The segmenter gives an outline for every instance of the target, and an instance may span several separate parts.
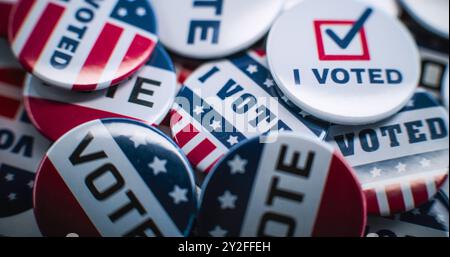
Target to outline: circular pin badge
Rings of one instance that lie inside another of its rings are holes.
[[[119,83],[125,80],[147,62],[157,44],[156,29],[156,23],[153,11],[148,1],[133,1],[123,0],[101,1],[63,1],[41,0],[20,0],[13,12],[9,30],[9,39],[14,53],[24,67],[35,76],[49,84],[76,91],[93,91],[103,89]]]
[[[24,91],[25,97],[25,104],[32,121],[39,130],[51,140],[55,141],[70,130],[86,122],[97,119],[110,118],[128,118],[138,120],[151,125],[159,125],[168,113],[174,101],[177,90],[176,74],[170,58],[162,47],[158,45],[149,62],[128,80],[119,86],[100,91],[86,93],[82,92],[67,91],[59,88],[48,86],[41,80],[29,74]]]
[[[412,211],[389,217],[369,217],[366,235],[368,237],[449,237],[449,200],[441,191],[431,201]]]
[[[12,10],[12,9],[17,2],[19,0],[0,0],[0,37],[7,37],[8,31],[9,17]]]
[[[246,49],[263,37],[269,29],[275,19],[282,9],[284,4],[284,0],[229,0],[225,1],[221,0],[209,1],[183,0],[166,0],[164,1],[153,1],[152,4],[157,15],[160,35],[160,38],[164,45],[173,51],[181,55],[193,58],[205,59],[223,57],[240,51]]]
[[[448,115],[446,110],[433,96],[423,91],[418,91],[403,110],[391,118],[382,122],[367,126],[331,126],[328,136],[328,141],[334,145],[354,168],[366,196],[368,211],[371,214],[384,216],[408,211],[420,206],[433,198],[448,176],[449,158],[449,138]]]
[[[447,110],[449,110],[449,66],[447,66],[443,80],[444,80],[443,84],[442,93],[442,97],[445,107],[446,105]]]
[[[420,71],[420,59],[417,47],[406,28],[396,19],[379,10],[361,2],[348,0],[342,1],[319,0],[317,1],[307,1],[284,13],[275,23],[270,32],[267,47],[269,65],[276,81],[283,93],[295,104],[305,111],[321,119],[339,124],[354,125],[373,123],[395,114],[408,102],[418,84]]]
[[[22,102],[22,89],[26,74],[15,60],[5,40],[0,39],[0,236],[22,237],[27,236],[32,237],[41,236],[33,214],[32,195],[32,191],[34,186],[35,174],[40,162],[51,143],[41,135],[31,124],[26,115]]]
[[[449,0],[401,0],[400,2],[405,11],[422,27],[426,29],[426,30],[444,38],[449,39]]]
[[[358,182],[341,155],[334,151],[332,147],[314,138],[301,136],[293,132],[270,134],[266,136],[251,139],[234,148],[219,162],[208,176],[202,189],[201,205],[199,213],[199,231],[202,236],[225,237],[259,237],[272,236],[283,237],[361,236],[364,230],[366,215],[364,197]]]
[[[234,146],[240,142],[252,137],[264,134],[271,131],[294,131],[300,134],[321,138],[325,138],[328,127],[327,124],[316,123],[311,117],[304,117],[293,111],[282,101],[277,96],[271,88],[276,86],[268,68],[263,53],[252,51],[232,58],[203,65],[191,74],[184,84],[175,101],[171,115],[171,128],[173,137],[196,169],[202,172],[208,173],[216,162]]]
[[[136,121],[125,119],[104,119],[86,123],[69,132],[52,146],[41,164],[38,172],[34,194],[35,215],[42,233],[47,236],[63,237],[70,233],[75,233],[82,237],[132,237],[169,236],[173,237],[186,236],[190,233],[196,213],[197,205],[193,174],[188,162],[173,141],[152,127]]]

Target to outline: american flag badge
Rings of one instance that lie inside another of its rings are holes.
[[[26,70],[47,83],[70,90],[79,91],[94,91],[116,85],[128,78],[147,62],[157,44],[155,16],[151,7],[149,1],[136,1],[120,0],[98,1],[52,0],[20,0],[14,9],[9,29],[9,39],[14,53]]]
[[[152,1],[152,5],[158,17],[159,35],[162,42],[167,47],[173,52],[186,57],[197,59],[209,59],[220,58],[234,54],[249,48],[263,38],[267,33],[271,26],[282,10],[284,5],[285,0],[248,0],[244,1],[232,0],[165,0],[163,1]]]
[[[9,17],[13,7],[19,1],[17,0],[0,0],[0,37],[7,37],[8,31]]]
[[[405,108],[393,117],[389,119],[376,124],[365,126],[332,126],[327,140],[340,150],[346,159],[355,170],[365,192],[369,214],[386,216],[411,210],[429,201],[439,190],[448,176],[449,162],[448,156],[449,152],[448,114],[444,107],[432,96],[423,90],[418,90]]]
[[[201,204],[198,220],[198,229],[201,236],[224,237],[269,237],[350,236],[354,237],[363,235],[366,224],[366,211],[364,197],[362,190],[351,168],[340,154],[329,145],[324,142],[308,136],[301,136],[291,131],[253,138],[232,149],[215,167],[207,177],[202,189]]]
[[[443,192],[439,192],[434,198],[425,204],[411,211],[405,213],[393,215],[389,217],[369,217],[366,233],[366,237],[449,237],[449,198]]]
[[[285,102],[278,98],[271,88],[276,86],[265,60],[265,55],[259,52],[252,51],[232,58],[205,64],[199,68],[185,81],[184,86],[178,95],[172,109],[170,125],[173,137],[196,169],[204,173],[208,173],[217,161],[233,147],[244,140],[270,132],[279,131],[294,131],[299,134],[325,139],[329,125],[315,122],[310,115],[301,115],[289,107]]]
[[[32,195],[35,177],[35,173],[39,164],[50,144],[31,124],[26,116],[22,102],[22,89],[26,73],[15,60],[5,40],[0,39],[0,236],[41,236],[33,214]]]
[[[159,125],[170,111],[177,91],[177,81],[173,64],[167,53],[159,43],[147,64],[143,67],[128,80],[118,86],[95,92],[74,92],[47,85],[41,80],[32,75],[28,76],[24,92],[26,109],[32,121],[39,130],[51,140],[55,141],[67,132],[81,124],[97,119],[112,118],[128,118],[138,120],[151,125]]]
[[[160,237],[164,236],[177,237],[187,236],[191,231],[197,211],[197,203],[193,171],[183,154],[173,141],[151,126],[140,122],[128,119],[103,119],[86,123],[72,130],[62,137],[51,147],[39,168],[34,195],[35,215],[42,233],[46,236],[64,237],[71,232],[83,237]]]

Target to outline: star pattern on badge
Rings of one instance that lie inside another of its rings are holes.
[[[376,167],[374,168],[370,171],[370,172],[373,178],[376,178],[381,176],[382,174],[382,170]]]
[[[204,107],[202,106],[197,106],[194,108],[194,112],[196,115],[200,115],[204,113],[205,111],[204,112]]]
[[[228,140],[226,141],[232,146],[233,146],[239,143],[238,137],[236,136],[230,136]]]
[[[167,173],[166,164],[167,164],[167,160],[163,159],[160,159],[156,156],[155,156],[152,162],[148,166],[152,169],[155,176],[156,176],[161,173]]]
[[[181,188],[177,185],[175,185],[173,191],[169,193],[169,196],[172,197],[173,200],[175,205],[179,205],[179,204],[184,202],[188,202],[188,200],[187,196],[188,190],[186,189]]]
[[[232,175],[241,174],[245,174],[246,170],[245,170],[248,163],[248,161],[244,159],[243,159],[238,155],[237,155],[233,158],[234,159],[227,162],[227,163],[230,168],[230,171]]]
[[[225,191],[224,194],[218,197],[218,201],[220,202],[221,208],[222,210],[227,209],[235,209],[236,207],[236,202],[238,198],[235,194],[234,196],[230,191]]]
[[[13,201],[17,199],[17,194],[15,193],[9,193],[11,194],[7,194],[9,195],[7,196],[9,201]]]
[[[228,231],[224,229],[217,225],[217,226],[212,229],[214,230],[209,231],[209,233],[212,237],[216,237],[220,238],[221,237],[225,237],[227,235]]]
[[[431,161],[428,159],[424,158],[420,161],[420,165],[424,168],[430,167],[431,165]]]
[[[210,125],[210,127],[214,130],[212,131],[216,131],[221,128],[222,128],[222,125],[220,121],[213,120]]]
[[[4,177],[7,182],[12,182],[13,181],[15,177],[14,174],[9,173],[4,176],[6,177]]]
[[[265,86],[269,88],[275,86],[275,83],[273,79],[269,78],[267,78],[264,83]]]
[[[406,172],[407,165],[401,162],[400,161],[396,167],[396,169],[398,173],[402,173]]]
[[[142,133],[137,132],[130,135],[129,134],[129,139],[134,143],[134,147],[137,148],[142,145],[144,146],[148,144],[151,140],[152,139]]]
[[[253,74],[258,72],[258,67],[259,66],[255,65],[252,64],[248,66],[247,69],[246,69],[249,74]]]

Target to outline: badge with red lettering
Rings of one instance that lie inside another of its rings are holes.
[[[14,53],[24,67],[35,76],[49,84],[76,91],[93,91],[103,89],[119,83],[125,80],[134,73],[148,61],[157,43],[155,16],[148,1],[111,0],[107,1],[43,0],[20,0],[14,10],[9,28],[9,39]]]
[[[15,60],[5,40],[0,39],[0,236],[13,236],[19,237],[28,236],[32,237],[41,236],[33,214],[32,195],[36,171],[46,151],[51,143],[37,131],[28,120],[22,102],[22,88],[26,73]]]
[[[304,2],[284,13],[277,19],[270,32],[267,44],[268,62],[274,78],[281,90],[293,103],[306,112],[326,121],[344,125],[362,125],[377,122],[393,115],[402,109],[413,95],[419,81],[420,70],[419,53],[416,44],[404,25],[396,18],[367,3],[361,1],[349,0],[336,1],[330,0],[318,0]]]
[[[13,7],[19,1],[17,0],[0,0],[0,37],[7,37],[8,27],[9,21],[9,17]]]
[[[70,233],[75,233],[82,237],[101,236],[105,237],[168,236],[175,237],[186,236],[190,233],[196,213],[197,205],[193,174],[188,162],[174,142],[154,128],[143,123],[126,119],[105,119],[90,122],[73,129],[60,139],[50,148],[39,169],[34,196],[35,215],[42,233],[47,236],[63,237]]]
[[[229,59],[208,63],[200,67],[187,79],[178,95],[171,114],[171,128],[173,137],[196,169],[203,172],[208,173],[214,164],[235,145],[249,138],[261,135],[271,131],[294,131],[299,134],[312,136],[324,139],[328,128],[328,124],[319,122],[311,116],[303,116],[294,111],[276,96],[272,88],[276,86],[274,81],[266,65],[265,54],[253,51]]]
[[[159,35],[161,40],[165,46],[174,52],[186,57],[204,59],[209,59],[223,57],[239,52],[248,48],[262,38],[267,32],[275,19],[282,10],[285,0],[167,0],[163,1],[152,1],[152,5],[158,17]]]
[[[443,192],[439,192],[431,201],[409,212],[395,215],[388,217],[369,217],[366,233],[366,237],[449,237],[449,199]]]
[[[168,113],[173,103],[177,90],[176,76],[173,65],[168,55],[162,47],[158,44],[149,62],[128,80],[119,86],[100,91],[86,93],[69,91],[49,86],[34,76],[29,76],[24,90],[26,107],[31,119],[37,128],[51,140],[55,141],[70,130],[86,122],[97,119],[110,118],[129,118],[141,121],[151,125],[159,125]]]
[[[444,107],[431,95],[421,90],[417,92],[404,109],[392,118],[376,124],[365,126],[335,126],[331,127],[327,140],[340,150],[346,159],[354,169],[366,195],[368,210],[370,214],[380,215],[384,216],[411,210],[427,202],[438,192],[448,175],[449,159],[448,160],[449,148],[448,114]]]
[[[351,167],[347,165],[343,157],[330,146],[312,137],[307,137],[289,132],[271,134],[251,139],[234,148],[219,162],[208,176],[202,189],[201,205],[199,215],[199,231],[202,236],[225,237],[262,237],[271,236],[284,237],[363,236],[366,219],[366,211],[363,193]]]

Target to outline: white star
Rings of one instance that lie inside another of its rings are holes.
[[[375,167],[374,169],[369,172],[371,173],[373,178],[380,177],[381,175],[382,170]]]
[[[150,140],[151,139],[141,133],[135,133],[131,135],[130,134],[129,139],[134,143],[134,147],[137,148],[142,145],[147,145]]]
[[[196,106],[194,110],[194,112],[196,115],[200,115],[204,113],[204,107],[202,106]]]
[[[187,195],[188,191],[187,189],[183,189],[175,185],[174,190],[168,194],[173,198],[174,202],[174,204],[178,205],[179,204],[182,202],[188,202]]]
[[[270,88],[271,87],[273,87],[275,85],[274,80],[273,80],[269,78],[268,77],[264,83],[264,85],[265,85]]]
[[[126,9],[125,8],[121,8],[119,9],[117,14],[121,17],[124,17],[128,15],[128,13]]]
[[[404,165],[406,164],[400,162],[396,167],[398,173],[402,173],[407,171],[406,170],[407,165]]]
[[[243,159],[238,155],[236,155],[233,160],[229,161],[227,163],[230,168],[230,172],[234,175],[239,173],[244,174],[245,172],[245,166],[247,165],[248,161]]]
[[[431,165],[431,161],[425,158],[424,157],[420,163],[422,167],[427,168],[425,167],[430,167]]]
[[[153,162],[148,165],[151,169],[152,168],[154,175],[156,176],[160,173],[167,173],[166,164],[167,164],[167,160],[161,159],[155,156],[153,160]]]
[[[34,181],[32,180],[31,179],[27,185],[31,190],[34,186]]]
[[[14,174],[9,173],[5,176],[5,180],[8,182],[10,182],[14,180]]]
[[[229,231],[227,231],[223,229],[219,226],[216,226],[213,230],[209,231],[209,234],[213,237],[225,237],[228,232]]]
[[[301,111],[299,114],[304,118],[308,117],[309,115],[310,117],[310,114],[304,111]]]
[[[283,95],[281,98],[284,102],[288,102],[289,100],[287,96]]]
[[[140,7],[136,9],[136,14],[141,17],[146,15],[147,13],[145,9],[146,8]]]
[[[222,127],[221,122],[219,121],[214,120],[210,125],[213,130],[214,131],[215,131]]]
[[[247,69],[247,72],[251,74],[253,74],[257,72],[258,72],[258,67],[255,65],[249,65]]]
[[[12,201],[17,199],[17,195],[14,193],[10,193],[8,196],[9,201]]]
[[[235,203],[238,198],[237,196],[233,195],[230,191],[226,191],[222,196],[218,197],[218,201],[219,201],[221,205],[221,209],[232,209],[236,208]]]
[[[410,100],[407,105],[407,107],[413,108],[415,105],[415,101],[414,100]]]
[[[239,143],[238,137],[234,136],[230,136],[228,140],[226,141],[232,146],[233,146]]]

